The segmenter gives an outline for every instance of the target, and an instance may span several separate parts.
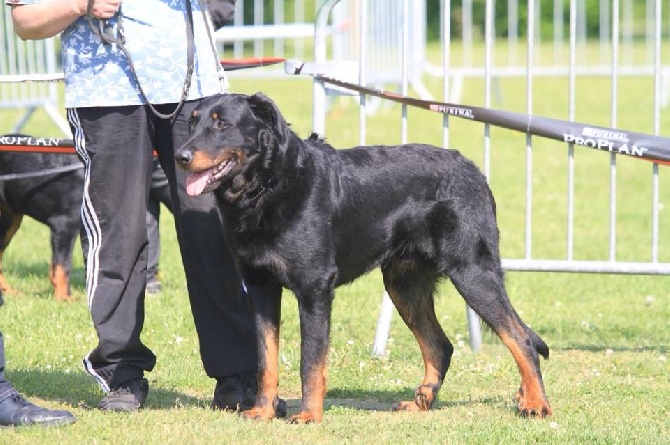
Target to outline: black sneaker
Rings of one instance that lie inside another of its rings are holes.
[[[148,382],[145,378],[140,378],[127,381],[122,384],[105,395],[101,400],[98,406],[99,409],[109,411],[135,411],[143,407],[145,401],[149,391]]]
[[[249,373],[241,373],[226,377],[219,377],[214,391],[214,395],[210,408],[231,411],[246,411],[250,409],[254,406],[257,389],[257,375]],[[279,399],[275,411],[276,417],[286,417],[286,404],[283,399]]]

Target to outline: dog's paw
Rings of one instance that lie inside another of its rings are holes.
[[[275,416],[275,411],[272,407],[260,406],[255,406],[248,410],[241,413],[241,416],[246,419],[261,421],[267,421],[272,420]]]
[[[401,401],[393,406],[393,411],[429,411],[434,401],[435,401],[437,390],[437,386],[435,385],[422,384],[415,390],[414,401]]]
[[[75,301],[75,297],[71,294],[55,294],[55,297],[56,301],[61,302],[71,302]]]
[[[547,400],[543,396],[529,397],[525,395],[523,390],[519,389],[514,395],[514,400],[518,408],[520,416],[524,418],[536,418],[541,419],[552,415],[552,410]]]
[[[288,421],[288,423],[293,424],[300,424],[317,423],[322,421],[322,415],[319,415],[310,411],[301,411],[299,414],[291,416]]]
[[[410,411],[412,412],[421,411],[421,408],[414,402],[416,401],[402,401],[395,404],[392,409],[394,411]]]

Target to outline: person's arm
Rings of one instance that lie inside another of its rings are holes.
[[[78,18],[87,14],[88,0],[50,0],[39,3],[12,6],[12,15],[14,32],[23,40],[34,40],[43,39],[55,36],[66,28]],[[92,12],[93,17],[104,19],[112,17],[119,7],[122,0],[94,0]]]

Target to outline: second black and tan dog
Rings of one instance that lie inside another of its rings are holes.
[[[74,169],[52,174],[41,174],[20,179],[0,180],[0,288],[8,294],[18,292],[11,288],[2,271],[2,259],[5,251],[20,226],[24,216],[28,216],[48,226],[50,230],[51,248],[52,255],[49,270],[49,277],[53,285],[56,299],[62,301],[72,300],[70,281],[73,247],[81,226],[80,208],[84,186],[84,173],[83,166],[75,155],[52,153],[18,152],[4,152],[0,153],[0,177],[17,176],[51,171],[61,168],[65,170],[71,166]],[[7,135],[2,138],[28,137],[21,135]]]
[[[426,371],[411,400],[397,403],[394,410],[418,411],[431,409],[448,369],[454,348],[439,325],[434,309],[434,295],[439,278],[448,277],[470,307],[474,309],[510,350],[521,374],[521,386],[515,397],[521,416],[543,417],[551,414],[540,371],[539,356],[549,357],[546,343],[521,320],[506,294],[500,257],[494,198],[478,167],[457,152],[426,145],[369,146],[337,151],[316,136],[303,141],[290,129],[274,103],[261,93],[254,95],[222,95],[206,99],[192,115],[190,140],[176,152],[176,161],[190,173],[186,188],[191,195],[213,192],[227,226],[227,236],[253,303],[257,326],[259,361],[258,391],[255,406],[242,414],[247,418],[272,419],[278,399],[278,346],[282,287],[290,289],[297,297],[300,317],[302,401],[301,411],[290,418],[291,423],[322,421],[326,382],[331,310],[335,289],[380,266],[385,286],[397,310],[418,341]]]

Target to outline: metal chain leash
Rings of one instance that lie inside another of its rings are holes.
[[[187,16],[186,22],[187,44],[187,70],[180,100],[176,107],[171,113],[167,114],[159,112],[149,100],[142,86],[134,65],[132,58],[125,45],[125,37],[122,24],[122,12],[120,7],[117,13],[117,36],[113,35],[113,28],[106,19],[98,19],[97,27],[91,14],[94,2],[94,0],[88,0],[88,5],[87,18],[92,30],[101,40],[104,44],[116,44],[117,48],[122,51],[128,62],[130,69],[136,80],[139,91],[151,111],[158,117],[162,119],[172,119],[179,111],[187,99],[195,64],[194,62],[195,44],[193,15],[192,13],[191,0],[185,0]]]

